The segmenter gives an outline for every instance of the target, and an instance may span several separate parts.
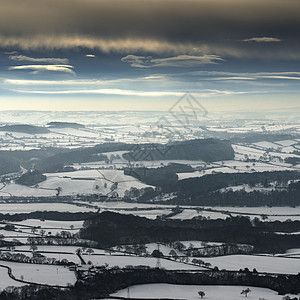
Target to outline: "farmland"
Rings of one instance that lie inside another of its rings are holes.
[[[88,285],[102,276],[122,276],[122,272],[133,274],[140,272],[148,272],[162,279],[160,272],[166,272],[173,281],[182,272],[194,279],[197,273],[209,280],[210,272],[220,278],[214,282],[215,286],[201,285],[186,286],[161,284],[147,285],[133,285],[140,282],[132,276],[129,291],[131,297],[148,297],[150,289],[156,292],[150,296],[157,298],[172,298],[197,299],[199,290],[204,290],[208,299],[219,299],[221,292],[224,299],[240,299],[240,293],[246,286],[238,285],[232,286],[219,284],[223,275],[230,284],[232,274],[242,278],[246,276],[266,276],[264,286],[273,288],[252,287],[248,298],[282,299],[276,292],[281,291],[286,295],[290,292],[299,293],[294,284],[286,284],[284,288],[274,288],[273,281],[283,275],[293,283],[300,269],[299,260],[300,205],[298,201],[300,126],[295,120],[293,127],[282,120],[265,121],[264,128],[271,131],[267,135],[255,121],[245,120],[242,126],[237,126],[236,121],[228,121],[225,128],[216,116],[207,122],[205,129],[193,125],[189,127],[175,126],[168,133],[152,123],[160,113],[145,115],[137,121],[133,115],[129,125],[121,115],[111,123],[111,116],[102,114],[102,125],[97,122],[98,115],[90,113],[88,120],[84,115],[78,115],[78,124],[49,125],[54,115],[45,116],[35,112],[28,119],[28,123],[37,127],[17,127],[22,130],[38,130],[34,133],[15,131],[15,127],[5,127],[1,133],[0,155],[16,164],[15,172],[2,172],[0,188],[0,231],[1,291],[10,286],[26,289],[32,287],[44,289],[60,286],[62,294],[67,286],[76,291],[78,284]],[[223,145],[229,158],[218,157],[220,148],[214,152],[209,148],[210,143]],[[127,296],[128,289],[109,293],[113,296]],[[2,115],[1,119],[4,123],[7,117]],[[36,183],[34,173],[39,175]]]
[[[152,284],[131,286],[128,292],[128,289],[123,289],[116,293],[112,294],[112,297],[116,296],[123,297],[127,297],[128,293],[133,298],[158,298],[162,299],[166,298],[189,299],[199,299],[198,291],[204,291],[206,295],[207,299],[219,300],[221,296],[225,300],[238,300],[242,299],[240,294],[242,290],[247,287],[241,286],[217,286],[201,285],[197,286],[193,285],[186,286],[182,285],[169,284],[165,284]],[[269,289],[251,287],[251,292],[249,295],[249,299],[258,299],[281,300],[283,296],[276,295],[276,293]]]

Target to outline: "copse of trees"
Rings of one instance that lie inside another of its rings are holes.
[[[132,176],[145,183],[151,185],[158,186],[162,186],[169,185],[175,182],[177,182],[178,178],[178,176],[174,171],[170,171],[169,168],[165,167],[157,168],[148,168],[142,167],[144,168],[127,168],[124,170],[124,174]]]
[[[187,196],[193,196],[201,194],[207,194],[225,187],[241,185],[246,184],[253,184],[273,182],[275,181],[277,182],[286,183],[290,180],[300,179],[300,172],[294,171],[276,171],[272,172],[265,172],[243,173],[222,173],[205,175],[201,177],[184,179],[177,182],[171,186],[169,186],[163,190],[174,192],[178,192],[180,195]]]
[[[165,145],[157,144],[141,144],[134,148],[128,153],[123,154],[124,158],[129,161],[148,160],[169,160],[173,159],[182,160],[199,160],[211,162],[212,161],[227,160],[234,159],[234,152],[232,147],[230,141],[226,140],[221,140],[209,138],[210,139],[198,139],[186,141],[175,142],[169,143]]]
[[[104,212],[84,221],[84,226],[79,235],[80,238],[87,239],[97,242],[99,247],[110,247],[122,244],[144,244],[154,242],[159,242],[166,243],[183,240],[192,240],[221,242],[229,244],[235,243],[240,244],[253,245],[253,253],[262,252],[278,253],[291,248],[295,248],[300,247],[300,239],[295,235],[281,235],[275,234],[275,230],[284,232],[288,227],[295,231],[300,230],[300,222],[280,222],[285,225],[281,225],[273,222],[264,222],[256,221],[255,228],[248,217],[237,217],[213,220],[200,219],[182,220],[151,220],[144,218],[131,215],[125,215],[109,212]]]
[[[218,206],[255,207],[270,206],[268,207],[277,206],[286,206],[295,207],[300,205],[300,190],[274,190],[267,193],[258,191],[247,192],[243,190],[238,191],[214,192],[207,195],[194,195],[190,197],[185,196],[179,193],[177,197],[171,199],[163,202],[165,204],[188,205]]]
[[[47,177],[37,170],[30,170],[17,179],[16,182],[17,183],[22,185],[31,186],[35,185],[46,180]]]

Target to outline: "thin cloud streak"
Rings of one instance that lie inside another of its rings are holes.
[[[133,90],[111,89],[96,89],[94,90],[69,90],[53,91],[31,90],[13,90],[16,92],[30,94],[41,94],[56,95],[89,94],[99,94],[110,95],[129,96],[152,97],[157,97],[174,96],[178,97],[182,96],[183,92],[169,91],[137,91]],[[193,95],[198,96],[202,96],[233,95],[239,95],[246,94],[249,92],[239,92],[224,90],[225,91],[217,90],[205,90],[203,93],[193,92]]]
[[[279,79],[292,80],[300,80],[300,77],[283,76],[276,76],[267,75],[263,76],[257,76],[257,78],[275,79]]]
[[[97,89],[93,90],[73,90],[51,91],[41,91],[33,90],[29,91],[25,90],[14,90],[21,93],[43,94],[99,94],[110,95],[129,96],[153,97],[172,96],[181,96],[182,94],[181,92],[177,92],[151,91],[149,92],[143,91],[125,90],[119,89]]]
[[[17,61],[26,61],[40,63],[45,63],[62,64],[67,64],[69,63],[69,59],[65,58],[35,58],[22,55],[10,55],[9,58],[10,60]]]
[[[203,80],[235,80],[233,79],[240,80],[252,80],[261,78],[280,79],[289,79],[293,80],[296,79],[296,80],[300,78],[300,72],[289,71],[285,72],[252,72],[254,73],[246,72],[233,72],[211,71],[192,71],[190,72],[185,72],[177,74],[171,75],[173,77],[183,76],[204,77]]]
[[[172,57],[160,58],[152,58],[150,55],[149,57],[132,55],[127,55],[121,59],[122,62],[129,63],[133,67],[139,68],[162,67],[193,67],[206,64],[216,64],[220,62],[224,62],[224,59],[218,56],[214,55],[180,55]]]
[[[254,37],[250,38],[242,40],[244,42],[251,42],[264,43],[281,42],[282,40],[277,38],[271,37]]]
[[[38,74],[37,73],[46,71],[63,72],[74,74],[76,73],[73,70],[73,66],[69,65],[22,65],[20,66],[12,66],[7,69],[10,70],[32,70],[34,74]]]
[[[131,78],[123,78],[107,80],[99,80],[95,79],[87,80],[53,80],[35,80],[13,79],[3,79],[3,82],[7,84],[22,85],[76,85],[102,85],[115,83],[128,82],[140,82],[155,81],[159,80],[166,79],[166,77],[161,75],[154,75],[152,76],[141,77]]]

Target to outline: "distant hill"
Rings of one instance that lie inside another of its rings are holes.
[[[146,160],[199,160],[208,161],[229,160],[234,158],[234,152],[229,141],[225,140],[207,139],[187,141],[164,145],[158,144],[136,144],[114,143],[105,143],[97,145],[93,147],[72,149],[64,148],[47,148],[24,151],[19,150],[13,151],[0,151],[0,156],[10,161],[14,161],[15,165],[14,171],[9,170],[2,174],[14,172],[22,165],[25,169],[30,169],[34,165],[36,169],[45,172],[53,172],[64,171],[64,167],[76,163],[80,163],[98,161],[107,161],[108,159],[106,152],[123,151],[127,151],[130,153],[126,153],[122,156],[129,161]],[[182,170],[182,166],[176,165],[167,167],[162,171],[167,171],[173,173],[178,169]],[[187,173],[189,170],[185,170]]]
[[[49,122],[47,125],[51,128],[75,128],[73,129],[85,128],[85,126],[84,125],[79,123],[65,122]]]
[[[50,131],[46,128],[37,126],[22,124],[19,125],[7,125],[0,127],[0,131],[15,132],[31,134],[38,134],[47,133]]]
[[[82,148],[74,149],[61,152],[43,158],[39,161],[36,162],[35,167],[40,170],[44,172],[57,172],[64,171],[64,166],[73,164],[74,163],[80,163],[98,161],[104,161],[108,160],[107,156],[100,153],[106,152],[127,150],[131,146],[126,144],[120,143],[103,143],[105,144],[100,144],[90,148]]]
[[[107,156],[100,154],[104,152],[128,150],[133,145],[120,143],[103,143],[90,148],[82,148],[72,149],[66,148],[44,147],[40,149],[34,149],[25,151],[21,150],[4,151],[0,151],[0,175],[17,172],[20,170],[20,165],[27,169],[29,169],[35,166],[35,168],[44,172],[49,172],[66,171],[65,166],[68,166],[73,163],[90,162],[94,161],[107,160]]]
[[[237,142],[246,143],[254,143],[263,141],[274,142],[284,140],[289,140],[297,138],[299,138],[299,136],[297,136],[289,134],[277,134],[271,133],[267,132],[269,133],[247,133],[231,138],[232,143],[239,143]]]

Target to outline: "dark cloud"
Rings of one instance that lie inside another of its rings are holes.
[[[177,53],[191,53],[195,46],[199,46],[203,54],[206,46],[206,53],[221,54],[217,49],[223,49],[227,47],[229,56],[236,51],[247,53],[244,45],[240,45],[236,41],[250,40],[254,37],[273,37],[283,41],[284,45],[274,50],[279,52],[289,48],[292,53],[298,51],[299,42],[298,31],[300,27],[300,1],[296,0],[194,0],[100,0],[9,0],[0,0],[0,46],[17,46],[25,48],[38,47],[54,48],[84,46],[91,48],[96,48],[106,51],[122,51],[126,52],[142,50],[156,51],[164,49],[168,51],[178,49]]]

